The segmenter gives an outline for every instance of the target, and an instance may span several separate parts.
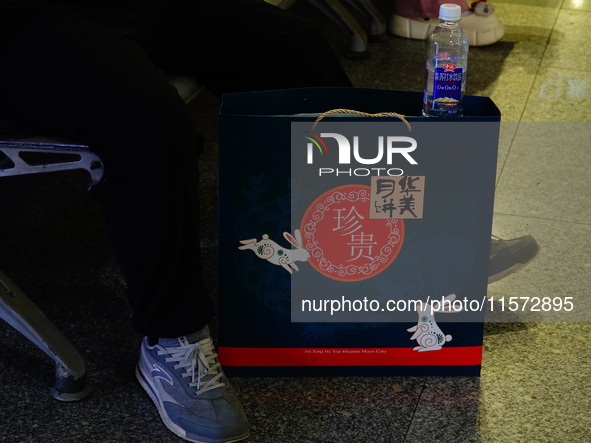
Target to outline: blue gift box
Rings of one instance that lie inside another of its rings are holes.
[[[421,117],[421,93],[351,88],[312,88],[230,94],[224,96],[220,114],[220,216],[219,357],[228,375],[478,375],[480,371],[484,314],[488,301],[486,296],[500,113],[489,98],[465,96],[464,116],[439,119]],[[391,111],[404,116],[370,116]],[[316,122],[319,115],[339,109]]]

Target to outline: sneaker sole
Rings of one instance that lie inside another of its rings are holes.
[[[156,395],[152,386],[148,378],[144,376],[139,364],[137,364],[135,373],[139,383],[149,396],[155,405],[162,420],[166,427],[177,436],[194,443],[231,443],[240,441],[248,438],[250,434],[230,440],[196,440],[186,436],[186,432],[180,427],[170,420],[163,406]]]
[[[400,37],[412,39],[425,40],[433,29],[435,29],[436,25],[439,21],[429,20],[420,21],[411,19],[394,14],[392,14],[389,21],[388,26],[389,31],[393,34]]]
[[[499,28],[491,29],[486,31],[482,31],[478,32],[474,31],[470,32],[471,31],[466,32],[469,42],[469,46],[485,46],[493,44],[499,41],[504,35],[504,26]]]

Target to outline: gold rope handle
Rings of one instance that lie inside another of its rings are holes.
[[[312,128],[313,131],[319,122],[324,118],[329,115],[337,113],[344,113],[351,114],[368,117],[395,117],[400,119],[406,126],[410,133],[412,130],[410,123],[406,120],[404,115],[393,112],[382,112],[373,114],[349,109],[343,109],[339,108],[324,112],[324,113],[317,117]]]

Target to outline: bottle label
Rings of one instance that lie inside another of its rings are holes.
[[[458,67],[452,63],[448,63],[440,67],[436,67],[434,72],[433,105],[441,109],[446,109],[448,114],[453,114],[457,112],[458,105],[460,105],[462,86],[463,69]]]

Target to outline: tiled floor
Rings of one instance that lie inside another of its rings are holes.
[[[252,423],[251,443],[505,442],[591,442],[591,257],[591,173],[591,77],[589,25],[591,21],[591,0],[496,0],[497,11],[507,30],[504,39],[491,47],[471,48],[467,93],[491,96],[503,114],[493,232],[504,238],[533,233],[542,248],[537,258],[523,270],[489,286],[489,295],[497,299],[512,296],[573,296],[578,322],[527,322],[518,315],[512,323],[489,323],[486,327],[482,377],[310,378],[234,378]],[[152,442],[177,441],[162,425],[156,412],[133,378],[133,367],[139,338],[130,331],[122,286],[104,242],[101,226],[92,223],[96,208],[84,198],[83,191],[66,190],[46,177],[37,177],[37,184],[17,178],[1,185],[5,210],[1,221],[0,240],[8,254],[0,254],[0,265],[32,294],[51,294],[51,299],[37,301],[73,340],[86,358],[94,396],[79,404],[55,403],[44,388],[51,385],[51,365],[46,358],[6,325],[0,324],[0,442]],[[342,59],[356,86],[392,89],[421,90],[423,42],[391,37],[386,42],[369,44],[370,56],[363,60]],[[291,10],[319,22],[338,48],[347,46],[341,32],[310,5],[300,1]],[[206,95],[194,109],[203,124],[213,126],[211,108],[218,104]],[[26,248],[44,268],[30,264],[17,233],[31,235]],[[215,173],[204,171],[205,191],[215,191]],[[82,251],[90,247],[96,252],[90,260]],[[37,199],[36,210],[22,198]],[[39,213],[43,218],[43,234],[39,234]],[[47,197],[59,193],[61,198],[48,201]],[[384,0],[378,4],[386,11],[389,4]]]
[[[591,185],[589,170],[591,163],[591,73],[587,54],[591,47],[587,28],[591,15],[591,1],[560,1],[500,0],[495,3],[506,30],[505,37],[494,46],[470,49],[467,90],[469,94],[490,96],[502,112],[503,120],[498,165],[494,233],[503,237],[533,234],[541,246],[539,256],[523,270],[489,286],[489,295],[496,298],[512,296],[573,296],[579,316],[562,318],[580,322],[487,324],[483,367],[481,381],[432,378],[425,380],[408,428],[402,436],[386,431],[380,441],[591,441],[591,345],[590,305],[591,285],[591,227],[589,220]],[[371,45],[372,56],[369,60],[344,62],[357,86],[417,90],[421,87],[419,75],[421,44],[396,37],[383,46]]]

